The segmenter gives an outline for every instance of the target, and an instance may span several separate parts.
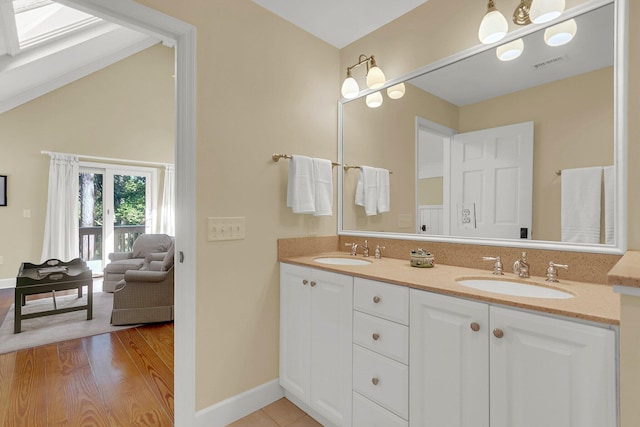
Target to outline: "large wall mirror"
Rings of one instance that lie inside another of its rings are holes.
[[[341,100],[339,111],[339,160],[352,168],[341,169],[339,187],[339,234],[370,236],[609,253],[622,253],[626,248],[626,54],[626,0],[589,2],[564,12],[563,17],[547,25],[521,29],[509,35],[507,41],[521,38],[524,48],[519,58],[501,62],[494,47],[479,46],[386,83],[382,106],[369,109],[365,99],[371,90],[352,100]],[[361,205],[362,179],[372,181],[357,165],[389,170],[389,210],[378,213]],[[552,47],[544,41],[547,27],[574,18],[577,30],[570,43]],[[406,91],[401,99],[389,99],[386,89],[402,82]],[[591,183],[586,196],[576,197],[584,189],[587,178]]]

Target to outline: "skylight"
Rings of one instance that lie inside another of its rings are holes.
[[[18,40],[20,50],[43,43],[101,21],[99,18],[49,0],[14,0],[13,3]]]

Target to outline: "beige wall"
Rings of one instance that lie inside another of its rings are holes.
[[[443,177],[435,177],[433,178],[418,179],[418,205],[443,205]]]
[[[5,262],[0,267],[0,279],[15,278],[21,262],[39,262],[41,256],[47,196],[49,157],[41,154],[42,150],[124,159],[164,162],[173,162],[174,150],[174,62],[173,49],[157,45],[86,77],[0,115],[0,174],[8,175],[8,207],[0,208],[0,254]],[[22,217],[25,209],[31,210],[31,218]]]

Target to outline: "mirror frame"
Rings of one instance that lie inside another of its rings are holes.
[[[628,0],[591,0],[564,12],[561,19],[566,20],[588,12],[594,9],[614,3],[614,137],[615,193],[615,215],[614,219],[615,245],[593,244],[584,244],[537,240],[518,240],[427,235],[419,234],[343,230],[343,190],[344,170],[340,166],[338,174],[338,219],[337,234],[365,238],[379,238],[433,242],[513,247],[622,255],[627,250],[627,179],[628,65]],[[369,89],[361,91],[358,97],[351,99],[342,99],[338,101],[338,164],[344,164],[343,153],[343,114],[344,105],[376,91],[381,91],[389,87],[443,67],[539,30],[559,22],[555,19],[552,23],[541,25],[532,24],[511,32],[500,42],[489,45],[477,45],[422,67],[402,76],[387,81],[382,88],[374,90]]]

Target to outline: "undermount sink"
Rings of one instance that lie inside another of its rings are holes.
[[[562,299],[569,299],[574,297],[574,295],[560,290],[532,284],[509,281],[510,280],[486,279],[461,279],[457,281],[460,285],[479,290],[506,295],[535,298]]]
[[[367,260],[361,259],[353,258],[333,257],[326,257],[322,258],[315,258],[314,261],[322,264],[339,265],[368,265],[372,262]]]

